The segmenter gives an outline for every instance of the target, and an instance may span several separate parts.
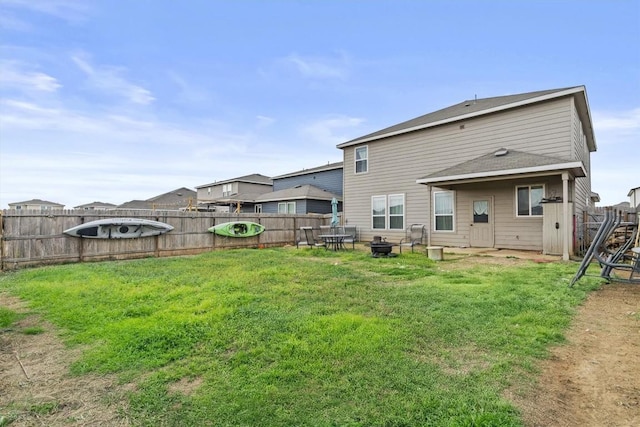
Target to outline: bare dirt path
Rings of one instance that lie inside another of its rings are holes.
[[[640,302],[640,285],[611,284],[603,286],[601,290],[593,292],[580,310],[567,334],[568,343],[553,349],[553,356],[541,365],[542,373],[536,388],[525,395],[510,396],[523,413],[527,426],[573,426],[614,427],[640,426]],[[121,414],[124,390],[117,386],[113,378],[96,376],[69,377],[68,368],[77,355],[63,346],[53,327],[34,316],[29,316],[7,330],[0,330],[0,425],[21,426],[124,426],[130,424]],[[0,292],[0,305],[16,311],[25,311],[22,302]],[[30,326],[41,326],[45,332],[35,335],[27,335],[22,332]]]
[[[568,343],[552,350],[553,357],[542,364],[543,372],[535,391],[523,398],[517,398],[516,402],[523,412],[528,426],[569,427],[640,426],[640,321],[637,316],[640,311],[640,285],[609,284],[592,293],[580,309],[567,335]]]

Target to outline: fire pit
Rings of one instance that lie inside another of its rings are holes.
[[[374,236],[373,240],[370,244],[371,252],[373,257],[392,257],[397,255],[393,254],[392,251],[393,244],[385,241],[379,236]]]

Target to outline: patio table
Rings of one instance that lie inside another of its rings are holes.
[[[344,245],[344,240],[352,235],[346,234],[322,234],[318,237],[324,240],[325,248],[335,251],[346,249]]]

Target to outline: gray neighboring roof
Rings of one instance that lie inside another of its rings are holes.
[[[337,145],[338,148],[344,148],[349,146],[431,127],[443,124],[518,107],[570,95],[582,94],[582,97],[577,97],[577,109],[588,118],[588,122],[583,124],[591,131],[586,133],[588,145],[591,151],[597,151],[593,133],[590,114],[584,86],[575,86],[566,88],[546,90],[513,95],[467,100],[451,106],[386,128]]]
[[[297,176],[326,171],[338,169],[343,169],[343,162],[336,162],[334,163],[329,163],[326,165],[321,166],[308,169],[303,169],[298,171],[285,174],[273,177],[274,180],[277,179],[287,178]]]
[[[298,200],[302,199],[319,200],[326,200],[331,201],[334,197],[340,202],[342,198],[332,193],[314,186],[306,184],[268,193],[262,195],[256,199],[256,202],[264,202],[288,200]]]
[[[261,196],[266,193],[250,193],[246,192],[244,193],[239,193],[231,195],[227,197],[222,197],[211,200],[205,202],[201,202],[201,204],[233,203],[242,202],[253,203]],[[271,194],[271,191],[270,191],[265,194]]]
[[[117,206],[118,209],[152,209],[152,203],[149,202],[145,200],[133,200],[126,202]]]
[[[235,178],[211,183],[197,186],[195,188],[197,189],[214,186],[235,182],[242,182],[254,184],[259,184],[272,185],[272,178],[259,174],[251,174]]]
[[[144,200],[135,200],[129,201],[117,206],[117,208],[126,209],[174,209],[185,208],[189,206],[190,201],[195,204],[195,202],[197,195],[196,191],[184,187]]]
[[[416,183],[429,184],[476,179],[501,177],[527,173],[538,173],[552,171],[570,170],[575,177],[583,177],[587,175],[581,162],[567,160],[553,157],[534,154],[513,150],[501,149],[508,152],[504,155],[498,156],[493,152],[439,171],[418,179]]]
[[[115,208],[116,206],[115,204],[107,203],[96,201],[93,202],[73,207],[75,208],[73,209],[94,208]]]
[[[184,187],[178,189],[147,199],[147,201],[152,202],[165,204],[169,205],[174,204],[183,204],[188,203],[189,199],[195,200],[197,196],[197,192],[191,189]]]
[[[8,203],[9,206],[26,205],[36,205],[36,204],[40,205],[53,206],[60,207],[64,207],[65,205],[53,202],[43,200],[39,199],[32,199],[27,201],[19,202]]]

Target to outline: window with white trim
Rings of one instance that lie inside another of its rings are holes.
[[[262,213],[262,204],[256,204],[254,207],[254,213]]]
[[[233,186],[230,182],[229,184],[223,184],[222,189],[222,193],[223,197],[227,197],[231,195],[233,190]]]
[[[372,196],[372,229],[386,229],[386,196]]]
[[[389,203],[389,229],[397,229],[404,230],[404,194],[396,194],[394,195],[389,195],[388,199]]]
[[[366,173],[368,170],[368,146],[364,146],[355,148],[355,174],[362,173]]]
[[[278,213],[283,214],[295,214],[296,212],[296,202],[281,202],[279,203],[278,204]]]
[[[404,194],[394,194],[386,196],[388,195],[373,196],[371,204],[372,226],[373,229],[397,229],[402,230],[404,229],[405,219],[404,217],[405,211],[404,207],[405,203],[405,198]]]
[[[542,216],[543,212],[541,200],[542,201],[544,194],[544,185],[532,185],[530,186],[516,186],[516,215],[519,217],[529,217]]]
[[[454,211],[455,191],[439,191],[433,193],[434,201],[434,227],[435,231],[454,231]]]

